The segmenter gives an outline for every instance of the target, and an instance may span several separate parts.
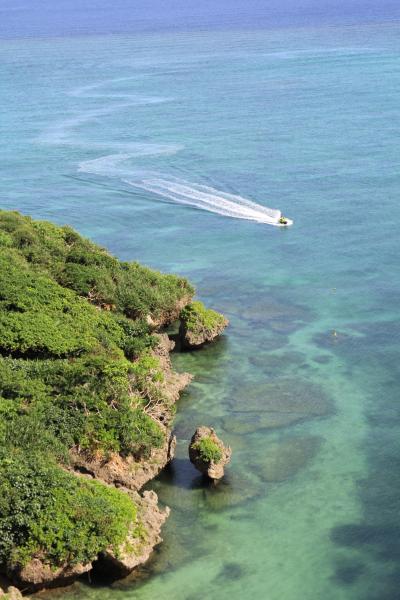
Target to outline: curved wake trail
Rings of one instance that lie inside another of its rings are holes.
[[[106,104],[102,107],[83,111],[69,118],[62,120],[46,130],[40,138],[40,142],[101,150],[112,149],[115,153],[102,156],[95,159],[81,162],[77,171],[107,177],[115,177],[125,184],[144,190],[162,199],[232,218],[249,220],[276,226],[280,225],[281,212],[256,203],[240,196],[223,192],[209,186],[193,183],[161,173],[139,171],[125,164],[129,160],[143,156],[173,155],[184,147],[177,144],[161,144],[145,142],[124,142],[109,140],[103,142],[83,140],[77,135],[80,128],[89,123],[136,105],[148,105],[171,101],[172,97],[142,96],[123,91],[111,92],[103,89],[108,86],[123,82],[132,78],[121,78],[100,82],[72,90],[69,95],[84,99],[103,99]]]
[[[141,182],[125,180],[125,182],[173,201],[177,203],[187,205],[224,216],[240,219],[252,220],[258,222],[274,225],[278,225],[282,213],[278,210],[268,208],[237,195],[225,193],[211,187],[190,183],[183,180],[170,180],[163,178],[156,178],[152,179],[146,179]]]
[[[189,182],[183,179],[158,173],[135,170],[123,164],[139,154],[115,154],[80,163],[79,172],[105,177],[113,177],[130,186],[144,190],[162,199],[166,199],[177,204],[189,206],[228,217],[249,220],[261,223],[278,226],[282,211],[269,208],[237,195],[224,192],[209,186]],[[174,153],[175,149],[156,145],[148,154]]]

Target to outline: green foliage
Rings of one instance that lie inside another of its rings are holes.
[[[157,340],[151,333],[151,329],[145,320],[141,319],[134,321],[123,316],[120,315],[115,317],[116,322],[120,327],[122,331],[122,335],[120,345],[127,357],[132,359],[139,356],[143,351],[156,348]]]
[[[84,300],[78,297],[69,290],[63,288],[45,275],[39,275],[29,270],[28,265],[24,264],[14,250],[0,250],[0,349],[3,353],[59,356],[76,355],[89,350],[95,345],[98,332],[108,325],[102,314]]]
[[[134,263],[122,263],[98,246],[80,236],[70,228],[32,220],[15,212],[0,211],[0,563],[10,566],[23,564],[37,554],[53,565],[90,561],[108,546],[118,547],[125,539],[129,528],[140,536],[141,527],[136,521],[136,507],[125,494],[94,482],[78,478],[63,470],[77,452],[99,460],[107,460],[112,454],[145,456],[165,442],[165,430],[152,417],[160,407],[171,409],[163,390],[163,374],[159,360],[151,352],[158,343],[145,318],[150,316],[165,322],[176,316],[176,304],[194,293],[192,287],[182,278],[158,273]]]
[[[186,280],[173,275],[164,275],[146,268],[137,263],[122,263],[122,268],[116,300],[116,304],[129,318],[142,318],[149,314],[156,317],[172,314],[178,301],[184,298],[190,298],[195,291]]]
[[[199,441],[193,444],[193,448],[199,451],[200,456],[203,461],[207,463],[216,462],[220,461],[222,457],[222,451],[219,445],[209,436],[208,437],[204,437]]]
[[[36,270],[40,270],[50,276],[62,286],[68,288],[90,299],[92,303],[119,311],[134,319],[151,315],[155,317],[168,316],[174,309],[178,301],[193,295],[194,290],[185,279],[172,275],[161,274],[135,263],[121,262],[102,248],[82,237],[69,227],[58,227],[48,222],[34,221],[15,212],[0,211],[0,247],[11,244]]]
[[[143,352],[137,360],[132,365],[133,380],[136,388],[142,397],[146,398],[150,401],[155,401],[160,400],[160,385],[158,385],[164,381],[164,376],[161,367],[159,359],[148,352]]]
[[[72,361],[68,360],[24,361],[9,359],[0,359],[0,415],[7,424],[7,433],[17,429],[17,439],[26,430],[32,433],[33,439],[20,442],[31,447],[35,444],[35,431],[45,431],[47,436],[39,435],[37,439],[55,454],[63,456],[71,448],[106,457],[113,452],[139,454],[146,454],[154,447],[160,447],[163,442],[162,430],[143,410],[143,399],[149,400],[142,388],[135,387],[136,396],[130,394],[130,378],[131,364],[122,357],[109,357],[105,354],[83,357]],[[149,382],[155,377],[149,363]],[[142,377],[146,379],[144,363]]]
[[[223,315],[213,310],[206,308],[202,302],[198,301],[194,301],[186,306],[180,313],[180,318],[185,327],[188,332],[199,333],[209,332],[211,334],[217,329],[223,327],[225,323],[225,319]]]
[[[33,454],[27,455],[17,451],[6,453],[3,448],[0,458],[0,562],[11,568],[19,565],[23,565],[35,556],[43,556],[54,566],[69,564],[86,563],[92,560],[102,551],[109,547],[114,548],[117,552],[137,518],[136,506],[125,493],[96,482],[77,477],[62,470],[46,458]]]

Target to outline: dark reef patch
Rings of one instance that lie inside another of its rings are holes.
[[[336,582],[343,585],[351,585],[357,581],[366,571],[366,567],[362,563],[356,562],[351,563],[343,563],[338,565],[335,572],[333,579]]]
[[[238,580],[245,576],[246,572],[244,568],[240,563],[232,562],[226,562],[223,566],[218,575],[216,576],[215,581],[223,583],[224,581],[229,580],[233,581]]]
[[[322,438],[316,436],[300,437],[295,437],[285,438],[279,441],[269,442],[263,449],[262,456],[253,452],[249,459],[255,461],[250,465],[258,475],[266,482],[281,482],[293,477],[313,459],[321,446]]]

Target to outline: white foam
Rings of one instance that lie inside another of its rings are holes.
[[[105,103],[103,107],[95,110],[85,110],[69,118],[61,120],[42,134],[40,141],[58,145],[68,145],[93,150],[112,150],[113,152],[91,160],[80,161],[77,171],[107,177],[116,177],[126,184],[153,193],[156,197],[232,218],[250,220],[277,226],[282,213],[278,210],[269,208],[237,195],[227,193],[208,186],[194,183],[157,173],[144,173],[125,164],[131,159],[145,156],[172,155],[183,149],[182,145],[115,141],[93,142],[79,138],[77,132],[81,126],[137,104],[152,104],[171,100],[171,98],[152,96],[140,96],[129,93],[110,93],[101,89],[126,79],[122,78],[103,81],[71,90],[70,95],[79,98],[124,99],[118,102]]]
[[[262,223],[278,226],[281,215],[281,211],[263,206],[251,200],[238,195],[227,193],[209,186],[194,183],[175,177],[166,176],[162,174],[136,170],[126,164],[133,157],[148,154],[164,154],[178,151],[179,147],[164,145],[138,145],[137,153],[123,153],[113,154],[88,161],[81,162],[79,166],[79,172],[89,173],[97,176],[116,177],[126,184],[151,193],[157,197],[181,204],[232,218],[250,220]]]
[[[136,175],[140,176],[140,172],[120,165],[130,159],[145,156],[174,155],[185,147],[179,144],[137,143],[133,142],[124,144],[112,143],[108,146],[129,150],[129,152],[115,153],[90,160],[82,161],[78,164],[78,172],[87,173],[106,177],[117,176],[121,178],[132,175]]]
[[[278,210],[269,208],[237,195],[226,193],[211,187],[192,183],[180,179],[153,178],[140,181],[130,180],[125,180],[126,183],[153,193],[172,201],[232,218],[249,220],[274,225],[278,225],[282,213]]]

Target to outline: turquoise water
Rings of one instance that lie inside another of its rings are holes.
[[[2,139],[2,206],[74,226],[124,259],[135,259],[157,268],[186,275],[196,284],[200,298],[229,317],[231,326],[217,344],[194,354],[174,355],[175,366],[197,376],[180,403],[176,426],[178,453],[171,469],[150,485],[172,509],[162,545],[139,577],[111,585],[76,583],[66,598],[172,600],[267,598],[271,600],[393,600],[399,597],[399,380],[399,194],[400,40],[396,23],[355,26],[263,30],[85,36],[41,39],[13,39],[1,41]],[[233,449],[234,457],[224,483],[206,489],[187,459],[187,445],[196,425],[213,425]],[[280,210],[295,221],[293,227],[284,229],[228,215],[227,198],[236,205],[236,216],[250,216],[242,199]]]

